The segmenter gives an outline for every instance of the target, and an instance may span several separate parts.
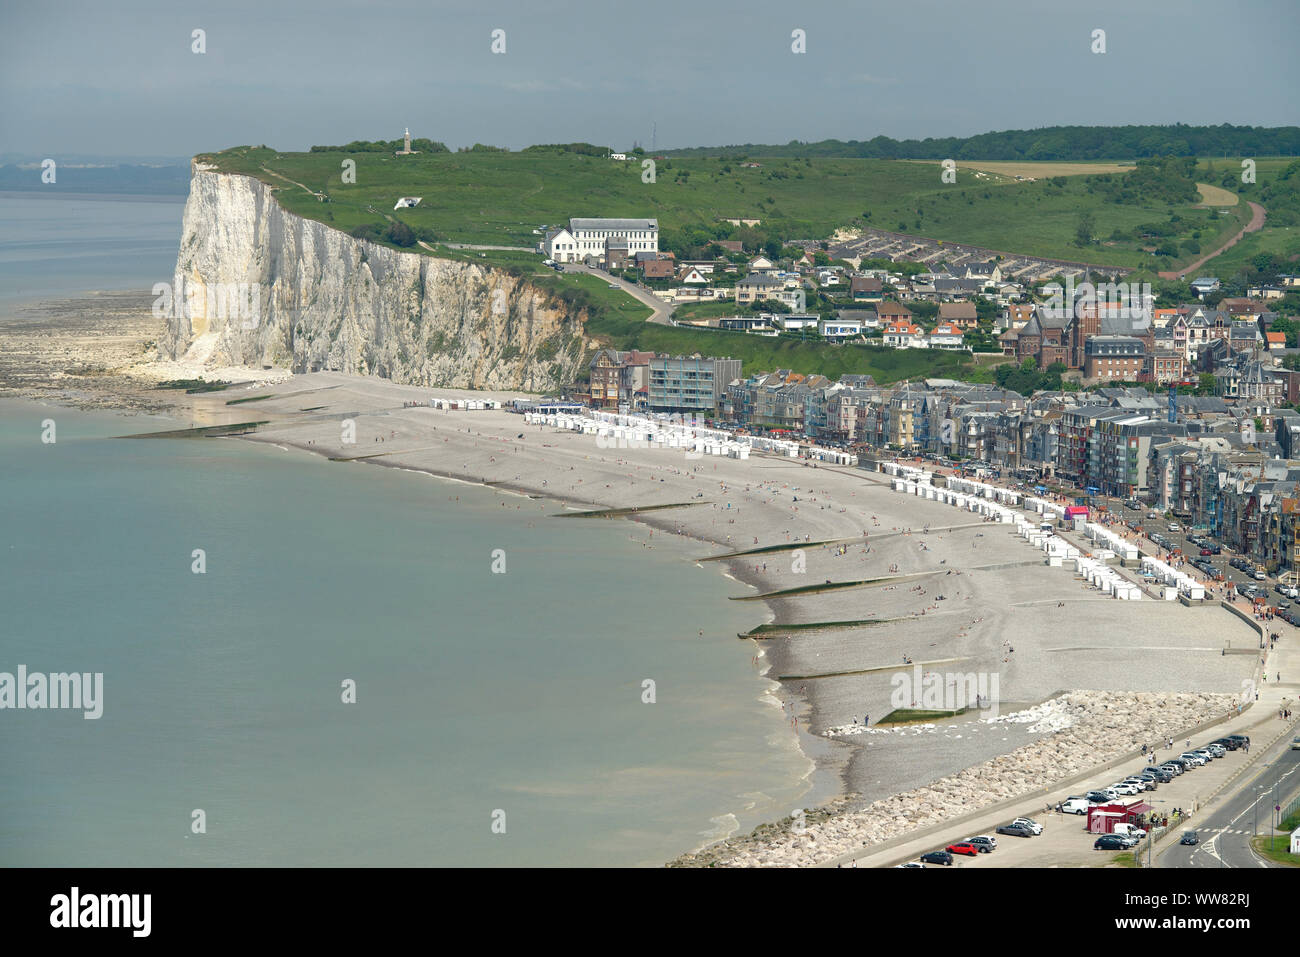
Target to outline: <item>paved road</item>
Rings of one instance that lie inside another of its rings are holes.
[[[469,250],[504,251],[537,252],[533,247],[524,247],[497,245],[485,245],[458,243],[447,242],[442,244],[449,248]],[[421,244],[429,248],[423,241]]]
[[[663,300],[634,284],[613,276],[603,270],[569,262],[561,267],[563,272],[584,272],[603,280],[610,285],[620,289],[652,309],[652,313],[646,321],[666,325],[675,325],[670,317],[676,306]]]
[[[1243,781],[1227,796],[1220,799],[1217,808],[1188,828],[1196,830],[1201,843],[1190,846],[1174,844],[1157,855],[1156,864],[1161,867],[1208,867],[1213,868],[1278,866],[1257,855],[1249,845],[1255,833],[1270,834],[1274,793],[1283,808],[1300,785],[1300,750],[1290,750],[1291,734],[1287,734],[1264,757],[1266,764],[1246,774]]]

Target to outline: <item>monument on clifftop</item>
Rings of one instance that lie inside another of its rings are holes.
[[[411,136],[408,128],[406,128],[404,135],[404,145],[402,150],[397,151],[396,155],[411,155],[418,152],[411,149]]]

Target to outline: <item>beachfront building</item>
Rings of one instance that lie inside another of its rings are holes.
[[[652,411],[714,414],[720,407],[728,385],[741,377],[741,359],[704,357],[697,354],[692,356],[656,357],[649,360],[649,406]]]
[[[596,407],[615,408],[626,406],[630,409],[634,404],[636,393],[647,391],[649,380],[649,363],[655,353],[635,350],[622,352],[607,349],[598,351],[589,364],[591,404]]]
[[[545,256],[558,262],[581,262],[589,259],[604,262],[611,247],[619,251],[623,258],[633,258],[640,252],[658,253],[658,219],[584,218],[571,218],[567,227],[556,227],[546,232],[540,249]]]

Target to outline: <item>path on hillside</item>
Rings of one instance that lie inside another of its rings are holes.
[[[667,325],[674,325],[671,316],[675,306],[644,290],[634,284],[614,276],[602,270],[575,263],[563,264],[563,272],[585,272],[603,280],[631,296],[650,308],[653,312],[645,321]]]
[[[446,242],[441,244],[451,249],[474,250],[497,251],[516,251],[532,253],[538,251],[534,248],[530,247],[507,246],[501,245],[486,245]],[[432,249],[428,244],[421,242],[422,247]]]
[[[301,188],[320,201],[324,195],[299,182],[293,180],[262,165],[261,169],[268,174],[278,178]]]
[[[1190,273],[1200,268],[1207,262],[1238,243],[1248,233],[1258,231],[1264,224],[1266,216],[1266,209],[1259,204],[1254,202],[1249,202],[1252,212],[1251,219],[1246,226],[1227,242],[1217,249],[1179,271],[1165,271],[1158,274],[1160,278],[1165,279],[1180,280]]]

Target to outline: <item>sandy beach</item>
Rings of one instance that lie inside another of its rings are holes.
[[[821,817],[843,823],[877,803],[980,767],[1069,730],[1034,718],[1033,709],[1077,691],[1081,729],[1123,695],[1124,722],[1106,728],[1106,745],[1085,758],[1178,730],[1166,721],[1175,692],[1180,722],[1222,713],[1254,672],[1254,656],[1221,654],[1226,640],[1244,648],[1256,641],[1249,625],[1215,605],[1113,601],[1062,568],[1047,567],[1039,553],[1006,527],[940,503],[894,493],[883,474],[761,455],[744,461],[662,448],[617,448],[600,438],[528,423],[508,411],[443,411],[429,407],[430,398],[465,394],[330,373],[290,376],[279,370],[226,370],[238,384],[222,392],[195,395],[154,389],[159,380],[189,377],[200,370],[151,362],[148,335],[158,322],[123,295],[95,303],[113,307],[92,328],[85,301],[43,305],[1,329],[7,392],[76,405],[163,411],[194,426],[264,422],[245,439],[318,454],[337,468],[375,466],[408,469],[499,489],[503,508],[518,507],[520,494],[557,501],[556,511],[616,510],[647,549],[669,537],[689,543],[704,573],[727,575],[736,582],[731,598],[746,602],[761,633],[745,639],[737,653],[754,656],[802,749],[818,766],[806,806],[827,805]],[[967,674],[996,680],[999,722],[975,711],[922,724],[882,727],[877,723],[899,705],[899,685],[919,674],[954,682]],[[768,853],[742,852],[743,834],[684,863],[815,863],[825,851],[791,846]],[[1015,785],[980,772],[968,783],[991,796]],[[701,635],[704,640],[741,642],[737,635]],[[521,393],[479,393],[506,402]]]
[[[893,711],[897,676],[923,672],[996,675],[1001,715],[1027,710],[1069,691],[1130,694],[1133,704],[1117,734],[1132,746],[1172,730],[1157,719],[1170,692],[1188,696],[1184,718],[1194,723],[1230,708],[1242,681],[1254,673],[1254,657],[1222,655],[1225,640],[1253,643],[1251,627],[1216,605],[1193,607],[1157,601],[1120,602],[1106,597],[1064,569],[1046,567],[1040,554],[1007,528],[942,504],[892,492],[881,474],[759,455],[744,461],[659,448],[609,448],[599,438],[526,423],[521,415],[504,411],[440,411],[427,406],[430,397],[460,394],[320,372],[277,384],[191,397],[196,425],[267,421],[248,439],[306,450],[335,460],[334,467],[384,466],[410,469],[556,500],[575,510],[648,509],[629,516],[648,549],[665,534],[697,540],[703,568],[720,567],[741,584],[733,598],[748,600],[786,589],[857,582],[849,587],[754,600],[754,624],[814,626],[787,631],[779,627],[745,641],[779,685],[792,732],[821,769],[815,799],[840,791],[839,809],[854,810],[996,758],[1061,730],[1043,722],[988,722],[973,712],[922,726],[857,731]],[[708,635],[709,640],[736,641],[737,635]]]

